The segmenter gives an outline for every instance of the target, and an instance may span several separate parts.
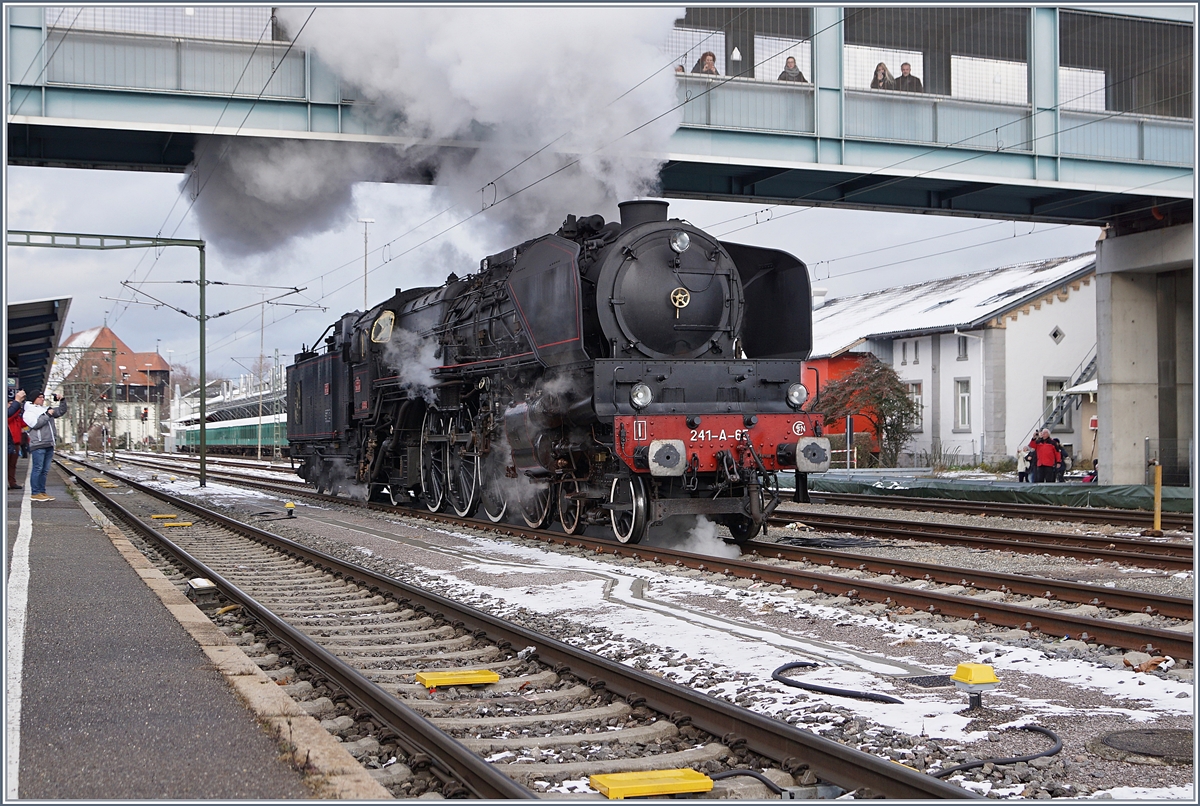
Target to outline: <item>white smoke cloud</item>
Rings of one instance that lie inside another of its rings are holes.
[[[718,533],[718,525],[704,516],[680,516],[668,517],[662,524],[649,530],[645,540],[646,544],[717,557],[734,558],[741,556],[741,551],[735,544],[727,543]]]
[[[428,405],[434,405],[436,401],[432,388],[434,384],[433,370],[442,364],[437,355],[438,345],[435,339],[422,337],[404,329],[398,328],[392,331],[391,337],[384,347],[382,358],[385,364],[397,372],[401,388],[411,390],[412,394],[420,395]]]
[[[616,215],[616,201],[655,192],[661,157],[680,116],[669,111],[675,104],[673,71],[660,49],[682,8],[461,7],[433,8],[317,8],[300,37],[298,46],[313,49],[364,102],[362,114],[393,121],[394,135],[421,138],[423,144],[382,148],[316,141],[204,138],[192,189],[204,186],[195,206],[204,236],[235,255],[267,253],[295,238],[342,226],[353,204],[354,181],[392,181],[412,174],[435,175],[439,195],[459,206],[459,217],[518,192],[487,215],[504,229],[505,240],[525,239],[556,228],[567,213]],[[278,15],[286,31],[299,32],[310,12],[307,8],[279,8]]]

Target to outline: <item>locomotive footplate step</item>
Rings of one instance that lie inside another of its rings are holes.
[[[48,474],[47,491],[55,501],[30,505],[28,489],[7,496],[8,549],[13,571],[8,581],[10,624],[14,606],[25,612],[24,654],[19,667],[20,689],[9,688],[8,707],[19,707],[19,744],[6,743],[18,766],[8,782],[20,799],[126,800],[159,799],[297,799],[313,797],[299,774],[280,759],[279,747],[238,700],[211,660],[67,489],[57,468]],[[17,581],[28,557],[28,587],[23,591]],[[24,480],[30,460],[22,459],[19,472]],[[10,653],[15,638],[9,629]]]

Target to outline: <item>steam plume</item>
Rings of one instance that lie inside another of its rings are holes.
[[[506,230],[505,239],[530,237],[555,228],[567,213],[616,215],[616,201],[656,191],[658,165],[679,117],[671,115],[638,129],[674,106],[674,79],[660,49],[681,9],[657,8],[318,8],[297,46],[311,49],[342,78],[343,92],[366,102],[355,111],[388,122],[394,136],[418,139],[416,145],[389,145],[390,154],[345,144],[310,141],[239,141],[225,149],[208,146],[201,161],[201,179],[212,177],[196,205],[206,237],[243,254],[267,251],[299,235],[324,231],[345,223],[355,180],[388,181],[407,175],[435,176],[439,194],[461,206],[460,216],[519,192],[487,215]],[[277,15],[287,31],[299,31],[310,9],[280,8]],[[562,134],[562,139],[514,169],[519,162]],[[649,81],[617,102],[608,104],[650,76]],[[220,164],[203,165],[225,151]]]

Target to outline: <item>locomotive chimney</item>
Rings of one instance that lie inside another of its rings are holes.
[[[660,200],[638,200],[622,202],[618,204],[621,216],[621,230],[623,231],[640,224],[652,222],[667,222],[667,210],[670,203]]]

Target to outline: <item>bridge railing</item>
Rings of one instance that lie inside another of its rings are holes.
[[[815,132],[813,85],[788,82],[775,82],[738,78],[714,78],[690,74],[678,74],[677,79],[677,101],[686,104],[683,108],[683,125],[700,127],[771,132],[811,134]]]
[[[251,43],[91,31],[61,31],[50,29],[49,39],[56,44],[56,52],[47,65],[46,79],[49,84],[234,96],[274,98],[304,100],[307,96],[305,54],[299,49],[288,50],[286,42]]]
[[[1129,113],[1093,113],[1062,111],[1060,115],[1060,149],[1063,154],[1128,161],[1142,161],[1192,166],[1194,159],[1194,127],[1191,121],[1174,118],[1140,115]]]
[[[1027,151],[1032,149],[1030,117],[1031,108],[1026,106],[967,101],[946,96],[880,90],[846,91],[845,106],[845,130],[848,137],[958,146],[962,147]]]

